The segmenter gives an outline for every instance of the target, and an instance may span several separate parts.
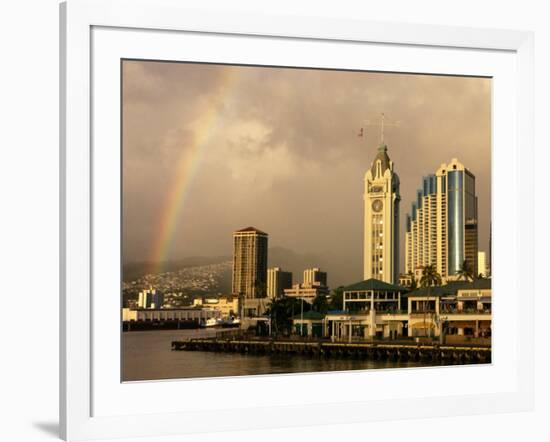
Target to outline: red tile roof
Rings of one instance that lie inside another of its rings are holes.
[[[259,234],[265,235],[269,235],[268,234],[254,227],[250,226],[236,231],[235,233],[244,232],[255,232]]]

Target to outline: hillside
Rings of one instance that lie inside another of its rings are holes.
[[[197,256],[174,261],[164,262],[160,267],[148,262],[127,263],[123,267],[124,288],[139,289],[153,285],[165,290],[189,292],[196,294],[206,294],[227,293],[231,292],[231,257],[227,256],[205,257]],[[360,280],[361,264],[356,262],[351,264],[346,260],[330,255],[324,256],[313,254],[300,254],[284,247],[271,247],[268,253],[268,267],[280,267],[285,270],[293,272],[293,283],[302,282],[303,269],[317,267],[328,272],[328,282],[331,287],[349,284]],[[150,272],[156,268],[162,268],[161,272]]]

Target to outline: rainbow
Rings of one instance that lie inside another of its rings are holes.
[[[183,210],[188,192],[194,177],[198,170],[206,148],[216,132],[221,117],[220,107],[229,102],[230,93],[235,89],[235,83],[237,76],[235,68],[224,68],[222,72],[219,91],[216,104],[210,106],[208,110],[201,115],[194,128],[194,134],[192,140],[181,153],[170,189],[164,200],[163,208],[159,216],[152,247],[152,253],[150,261],[153,265],[150,273],[160,273],[162,269],[162,264],[168,259],[173,241]]]

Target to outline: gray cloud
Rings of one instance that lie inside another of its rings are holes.
[[[422,176],[434,172],[440,164],[456,156],[476,175],[480,217],[480,248],[487,251],[490,216],[491,120],[491,80],[478,78],[207,65],[193,64],[125,61],[123,75],[123,111],[124,135],[123,192],[124,200],[123,249],[125,261],[148,260],[165,199],[173,185],[181,157],[192,150],[198,136],[203,147],[195,165],[170,251],[171,258],[198,255],[226,255],[231,253],[231,232],[247,225],[255,225],[270,234],[270,243],[290,248],[298,252],[331,254],[340,266],[341,279],[360,280],[362,264],[362,206],[363,176],[375,153],[380,129],[368,126],[366,139],[357,138],[358,128],[368,120],[378,120],[380,112],[385,112],[389,120],[400,120],[399,127],[386,130],[389,154],[401,179],[402,219],[409,208]]]

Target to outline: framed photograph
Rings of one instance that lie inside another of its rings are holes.
[[[66,440],[174,434],[523,410],[533,407],[533,133],[532,34],[524,32],[297,17],[204,12],[188,9],[174,1],[71,0],[61,4],[61,361],[61,429]]]

